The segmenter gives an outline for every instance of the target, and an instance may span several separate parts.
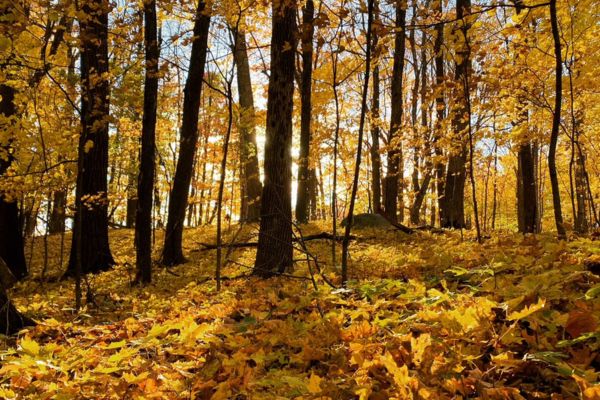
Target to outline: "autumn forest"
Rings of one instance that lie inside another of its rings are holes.
[[[0,398],[5,399],[554,399],[600,399],[600,1],[591,0],[0,0]]]

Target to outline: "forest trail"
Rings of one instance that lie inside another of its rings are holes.
[[[214,228],[202,228],[186,231],[184,249],[190,262],[168,270],[158,268],[152,284],[142,288],[130,286],[133,275],[133,230],[111,230],[111,243],[118,266],[114,270],[89,277],[90,290],[86,307],[76,316],[73,309],[73,281],[39,282],[43,259],[43,244],[37,239],[32,257],[32,278],[18,284],[11,293],[14,302],[40,325],[2,343],[1,398],[83,398],[314,399],[362,399],[483,397],[493,399],[548,398],[553,391],[562,397],[598,398],[597,387],[592,387],[599,364],[600,277],[585,270],[584,261],[600,256],[598,243],[586,238],[559,243],[550,234],[533,237],[498,232],[480,247],[469,234],[463,240],[458,232],[436,235],[358,230],[359,239],[351,245],[350,281],[347,289],[332,289],[317,275],[318,291],[313,286],[304,264],[298,262],[292,277],[226,279],[219,294],[212,279],[216,252],[198,251],[200,242],[213,242]],[[248,273],[242,265],[251,266],[256,249],[233,249],[223,274],[229,278]],[[331,270],[329,241],[307,242],[308,250],[320,260],[326,276],[339,285],[338,273]],[[49,277],[58,276],[60,236],[49,237]],[[320,224],[310,224],[304,233],[315,233],[327,229]],[[249,229],[237,238],[252,239]]]

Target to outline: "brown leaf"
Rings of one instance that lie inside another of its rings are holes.
[[[598,321],[589,311],[585,310],[574,310],[569,313],[569,317],[565,329],[573,339],[585,333],[594,331],[598,325]]]

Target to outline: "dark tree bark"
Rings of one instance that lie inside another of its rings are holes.
[[[314,4],[313,0],[307,0],[305,6],[303,7],[301,39],[302,55],[302,67],[300,92],[301,100],[301,118],[300,149],[298,171],[298,186],[296,206],[296,220],[301,223],[306,223],[309,219],[310,189],[310,177],[313,172],[309,165],[311,133],[312,109],[312,81],[313,59],[314,13]]]
[[[188,75],[184,91],[184,98],[179,153],[173,185],[169,199],[168,218],[164,244],[161,260],[164,265],[170,266],[180,264],[186,260],[183,254],[182,245],[182,240],[185,216],[188,200],[188,196],[193,170],[194,160],[198,138],[198,119],[202,86],[207,52],[208,34],[210,23],[210,10],[206,8],[205,0],[199,0],[197,8],[193,32],[194,38],[191,51]]]
[[[137,200],[135,218],[135,229],[137,280],[143,283],[151,283],[152,247],[152,211],[155,168],[155,138],[157,114],[157,106],[159,71],[159,57],[160,53],[157,23],[156,0],[144,1],[144,27],[145,65],[144,99],[142,127],[140,167],[137,189]]]
[[[13,276],[17,279],[21,279],[28,274],[27,265],[25,260],[23,239],[20,227],[19,212],[17,201],[7,193],[0,192],[0,256],[6,263]],[[0,82],[0,114],[2,118],[0,125],[0,131],[9,132],[14,129],[17,117],[17,107],[15,103],[16,88]],[[16,8],[12,8],[9,3],[0,5],[0,35],[11,40],[13,35],[24,28],[15,14]],[[13,134],[9,134],[4,138],[8,141],[0,143],[0,177],[4,174],[13,162],[12,149]],[[8,300],[0,299],[0,304],[8,304]],[[3,59],[0,68],[5,69]],[[4,21],[12,21],[7,23]]]
[[[534,160],[531,142],[527,141],[519,146],[518,157],[518,180],[517,184],[518,200],[519,231],[523,233],[535,233],[538,231],[537,226],[537,193],[534,169]]]
[[[402,135],[400,131],[402,124],[403,102],[403,75],[404,65],[405,43],[406,34],[405,29],[406,5],[404,1],[396,0],[396,19],[395,24],[396,28],[393,60],[394,59],[392,75],[390,131],[388,144],[389,148],[387,155],[387,164],[388,162],[387,174],[384,180],[384,204],[386,216],[393,222],[398,222],[398,199],[402,197],[403,184],[402,145],[401,143]],[[403,205],[401,201],[400,208],[400,214],[403,214]]]
[[[379,64],[378,56],[379,52],[378,30],[380,29],[379,8],[378,1],[375,1],[374,6],[373,40],[372,47],[374,54],[373,83],[371,109],[371,147],[370,151],[371,163],[371,177],[373,212],[377,214],[384,213],[381,202],[382,198],[381,187],[381,165],[380,142],[381,129],[380,128],[380,94],[381,88]]]
[[[64,233],[65,231],[66,206],[67,194],[65,190],[58,190],[53,193],[52,208],[49,223],[49,233],[52,234]]]
[[[0,258],[4,259],[10,270],[16,279],[21,279],[28,275],[28,271],[24,251],[24,246],[23,239],[20,227],[19,215],[19,211],[16,199],[10,197],[8,193],[0,193]],[[6,122],[0,126],[1,131],[10,131],[17,115],[17,108],[14,102],[14,97],[17,91],[10,86],[4,84],[0,84],[0,113]],[[13,160],[12,156],[11,141],[10,138],[8,143],[1,143],[0,152],[0,176],[2,176],[10,166]]]
[[[109,247],[108,234],[108,215],[107,182],[109,135],[109,101],[110,91],[108,73],[108,14],[111,6],[107,0],[86,1],[81,10],[80,26],[81,56],[81,82],[82,88],[81,111],[81,133],[78,146],[79,158],[76,196],[77,210],[75,216],[71,253],[66,275],[75,276],[78,262],[81,266],[81,273],[95,273],[109,269],[114,263]]]
[[[562,59],[560,37],[556,7],[556,0],[550,0],[550,19],[554,45],[555,59],[555,100],[548,158],[548,165],[551,184],[554,213],[556,226],[559,239],[563,239],[567,236],[563,222],[560,193],[559,185],[556,167],[556,151],[560,126],[562,99]]]
[[[297,43],[296,0],[291,1],[273,2],[272,19],[271,61],[268,93],[264,175],[265,180],[261,200],[261,216],[258,247],[254,269],[255,274],[265,277],[286,271],[292,264],[293,249],[292,244],[291,185],[291,157],[292,121],[295,63],[295,51]]]
[[[586,207],[587,191],[585,172],[585,160],[583,155],[579,151],[576,158],[575,173],[575,184],[576,206],[576,215],[574,227],[575,231],[579,233],[585,233],[588,231],[587,206]]]
[[[436,120],[434,136],[434,150],[436,158],[435,164],[436,190],[439,216],[435,216],[441,220],[446,218],[443,214],[445,210],[444,201],[444,196],[445,166],[443,162],[443,149],[436,143],[443,134],[442,129],[442,122],[445,117],[445,105],[443,85],[444,81],[444,55],[443,51],[444,33],[444,25],[438,24],[435,29],[436,35],[434,43],[434,51],[435,55],[434,59],[437,94],[435,99],[436,111]],[[442,0],[435,0],[437,17],[442,19],[443,9],[443,5]]]
[[[427,138],[424,138],[426,142],[424,154],[425,160],[424,176],[421,185],[418,184],[418,175],[416,180],[417,184],[412,205],[410,209],[410,218],[412,224],[417,225],[421,224],[421,208],[428,190],[432,176],[431,145]],[[420,121],[422,132],[426,132],[428,128],[428,119],[426,103],[427,99],[427,62],[426,39],[426,34],[423,30],[422,37],[422,44],[420,57],[421,59],[420,77],[421,121]]]
[[[374,0],[368,0],[368,11],[366,41],[365,74],[362,91],[362,95],[360,117],[357,146],[357,150],[353,181],[349,207],[346,223],[344,236],[342,244],[342,261],[341,259],[342,284],[345,285],[348,279],[348,261],[349,245],[351,234],[351,229],[353,224],[355,200],[358,188],[362,153],[362,145],[367,107],[368,90],[371,68],[371,62],[372,42],[371,38],[372,34],[373,18]]]
[[[136,212],[137,208],[137,203],[138,199],[132,194],[127,197],[126,203],[126,216],[125,227],[130,229],[135,227]]]
[[[26,327],[35,325],[34,321],[20,313],[11,302],[4,287],[0,283],[0,334],[7,335],[11,335],[16,333]]]
[[[240,135],[240,155],[242,167],[242,205],[240,219],[246,222],[258,222],[260,215],[260,198],[262,187],[260,176],[257,152],[255,121],[255,112],[251,79],[245,35],[238,27],[234,27],[234,60],[237,71],[237,80],[239,100],[239,119],[238,124]]]
[[[535,165],[533,151],[530,139],[525,137],[519,145],[518,152],[518,174],[517,178],[518,220],[519,231],[523,233],[535,233],[538,231],[537,222],[538,207],[537,202],[537,193],[535,169]],[[525,98],[520,96],[520,106],[523,110],[519,110],[518,121],[516,125],[527,124],[528,112],[525,106]],[[520,14],[524,8],[522,0],[514,0],[516,15]]]
[[[372,169],[372,178],[373,212],[378,214],[382,213],[381,197],[381,164],[380,145],[379,141],[380,137],[380,128],[379,124],[380,112],[380,84],[379,67],[377,64],[373,71],[373,76],[372,105],[371,110],[372,114],[371,131],[371,150],[370,150]],[[377,44],[375,35],[373,47],[376,48]]]
[[[464,192],[466,177],[467,147],[467,136],[469,128],[469,123],[467,113],[466,88],[464,84],[470,65],[470,52],[466,43],[457,50],[458,58],[455,68],[455,81],[460,83],[457,91],[456,108],[453,113],[452,126],[454,136],[453,145],[449,159],[445,182],[441,227],[448,228],[460,229],[465,228],[464,207]],[[457,19],[464,36],[466,39],[469,26],[464,19],[465,14],[470,12],[471,0],[457,0]]]

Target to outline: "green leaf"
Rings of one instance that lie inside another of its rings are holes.
[[[585,294],[585,298],[586,300],[590,300],[600,295],[600,284],[597,285],[589,289]]]

